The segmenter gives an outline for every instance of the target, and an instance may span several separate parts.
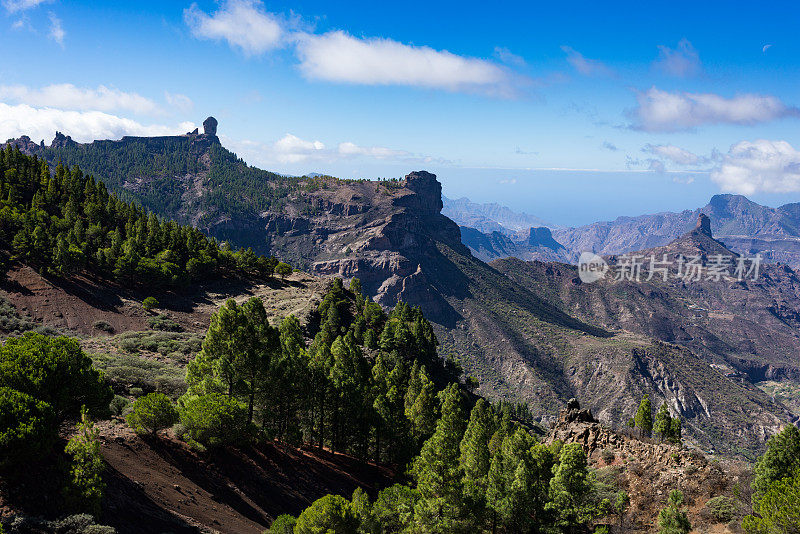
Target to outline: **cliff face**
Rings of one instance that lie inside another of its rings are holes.
[[[410,304],[420,306],[427,315],[442,323],[451,323],[457,319],[445,298],[459,291],[454,280],[440,274],[448,269],[437,247],[444,246],[463,254],[470,254],[461,243],[461,234],[457,225],[442,215],[441,185],[433,174],[421,171],[408,174],[404,180],[393,182],[339,182],[315,190],[285,206],[282,211],[263,214],[265,226],[270,233],[270,246],[273,253],[283,258],[287,258],[317,274],[348,278],[359,277],[366,291],[380,303],[391,307],[401,300]],[[303,201],[311,205],[310,214],[303,214],[297,206]]]

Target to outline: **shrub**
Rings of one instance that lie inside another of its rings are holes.
[[[35,534],[43,533],[76,534],[115,534],[118,532],[113,527],[97,524],[94,517],[88,514],[80,514],[72,515],[55,520],[47,520],[40,517],[33,517],[16,513],[10,525],[10,530],[3,530],[3,524],[0,522],[0,534]]]
[[[301,513],[297,520],[294,530],[294,534],[314,534],[326,532],[340,533],[356,532],[358,526],[358,520],[351,508],[348,500],[338,495],[329,494],[315,501]]]
[[[282,514],[273,521],[270,527],[264,534],[293,534],[295,525],[297,521],[295,517],[288,514]]]
[[[132,396],[136,397],[140,397],[145,394],[144,393],[143,389],[139,387],[130,387],[129,392]]]
[[[208,395],[183,397],[183,406],[180,410],[180,417],[190,441],[195,441],[207,447],[213,447],[240,441],[246,436],[247,418],[246,408],[236,400],[221,394],[213,393]]]
[[[98,320],[93,323],[93,328],[97,330],[103,331],[109,333],[114,333],[114,328],[110,324],[102,320]]]
[[[142,390],[150,392],[157,391],[164,393],[173,398],[181,395],[186,391],[185,376],[185,371],[173,364],[126,354],[95,354],[93,357],[96,365],[104,371],[105,377],[114,387],[115,391],[128,391],[137,397],[142,395]]]
[[[609,464],[613,463],[616,457],[614,452],[612,450],[608,449],[603,449],[600,454],[602,459],[605,464]]]
[[[151,393],[137,399],[134,403],[131,412],[127,415],[126,420],[130,427],[138,434],[145,434],[149,433],[155,435],[159,430],[170,427],[178,421],[179,415],[177,410],[170,399],[162,393]]]
[[[160,314],[153,317],[149,317],[147,321],[149,327],[154,330],[174,332],[179,332],[183,330],[182,326],[165,314]]]
[[[726,496],[717,496],[710,499],[706,502],[705,507],[708,511],[709,515],[716,521],[720,523],[726,523],[732,520],[736,512],[736,507],[732,499]]]
[[[279,262],[276,266],[274,272],[278,275],[282,277],[282,278],[291,274],[292,270],[291,266],[283,262]]]
[[[158,352],[166,356],[174,352],[179,352],[186,356],[195,354],[201,350],[202,338],[196,334],[183,334],[174,332],[154,331],[144,331],[140,332],[128,332],[117,336],[117,346],[124,351],[130,353],[136,353],[141,351]]]
[[[66,337],[51,338],[38,334],[28,333],[21,337],[8,339],[0,349],[0,386],[7,386],[27,394],[50,405],[59,420],[71,415],[77,414],[83,404],[94,413],[105,413],[113,396],[113,392],[109,386],[105,384],[102,374],[92,367],[92,361],[81,349],[77,341]]]
[[[56,439],[57,429],[53,412],[49,405],[26,394],[6,387],[0,387],[0,467],[9,467],[21,464],[25,459],[33,458],[49,449]]]
[[[119,395],[115,395],[109,405],[109,409],[112,414],[117,416],[121,416],[126,408],[130,405],[130,401],[126,398]]]
[[[159,303],[158,300],[151,296],[150,296],[146,298],[145,298],[142,303],[143,308],[147,311],[150,311],[155,308],[159,307]]]
[[[31,330],[37,326],[32,321],[19,315],[17,309],[6,299],[0,296],[0,330],[9,333],[20,333]]]
[[[69,507],[76,511],[88,512],[96,517],[100,515],[102,498],[105,487],[101,475],[105,468],[104,462],[100,451],[99,432],[89,418],[85,408],[82,412],[77,434],[68,441],[65,452],[72,457],[69,468],[69,480],[64,492]]]
[[[103,525],[96,524],[94,517],[88,514],[80,514],[66,517],[57,521],[49,522],[54,532],[73,534],[116,534],[117,530],[112,527]]]
[[[667,506],[659,512],[658,520],[659,534],[688,534],[692,529],[685,510],[682,506],[684,502],[684,497],[682,492],[678,490],[673,490],[669,496]]]

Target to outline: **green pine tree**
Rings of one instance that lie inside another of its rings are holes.
[[[460,457],[459,462],[463,476],[462,481],[465,497],[472,514],[478,518],[482,517],[486,504],[486,487],[491,461],[489,450],[489,442],[494,432],[494,418],[491,410],[484,399],[479,399],[472,411],[465,433],[460,445]]]
[[[661,405],[656,415],[653,427],[654,431],[661,441],[668,439],[671,434],[672,420],[666,402]]]
[[[639,430],[640,437],[651,437],[653,426],[652,407],[649,394],[645,394],[641,401],[635,417],[635,425]]]
[[[461,394],[458,384],[452,383],[443,391],[441,416],[432,437],[425,443],[419,456],[413,464],[412,471],[421,498],[415,508],[415,520],[421,529],[428,532],[451,532],[460,513],[462,489],[459,465],[460,443],[463,437],[466,422],[463,411]]]
[[[573,532],[587,525],[595,516],[597,512],[593,502],[594,492],[594,485],[587,468],[587,457],[581,446],[575,442],[562,446],[558,465],[550,482],[549,495],[550,501],[546,508],[556,515],[556,525],[569,532]]]
[[[667,506],[659,512],[658,520],[659,534],[688,534],[691,529],[691,525],[688,519],[685,509],[681,508],[685,499],[682,492],[678,490],[673,490],[670,494],[668,499]]]

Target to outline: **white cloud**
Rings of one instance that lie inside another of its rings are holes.
[[[680,77],[687,77],[699,74],[702,70],[701,63],[697,52],[689,41],[685,38],[680,41],[675,49],[670,48],[662,45],[658,45],[659,53],[659,57],[654,63],[655,68],[671,76]]]
[[[643,149],[643,151],[668,160],[680,165],[696,165],[705,161],[705,159],[685,149],[672,145],[655,145],[647,144]]]
[[[278,164],[295,164],[309,162],[318,162],[329,163],[349,159],[388,160],[398,162],[419,164],[424,163],[441,163],[445,161],[426,156],[418,156],[406,151],[379,146],[364,146],[349,142],[342,142],[337,145],[329,147],[319,140],[309,141],[288,132],[281,138],[273,143],[263,143],[245,140],[241,141],[224,139],[225,143],[249,161],[253,161],[263,166]]]
[[[371,85],[401,85],[492,94],[500,96],[510,96],[508,73],[496,64],[481,59],[464,57],[442,50],[435,50],[429,47],[407,45],[390,39],[378,38],[360,39],[341,31],[333,31],[321,35],[303,34],[297,37],[297,53],[300,60],[300,69],[307,78],[336,82]]]
[[[319,141],[306,141],[292,134],[288,133],[272,146],[273,153],[278,162],[285,163],[295,163],[309,160],[318,159],[325,155],[325,145]]]
[[[587,58],[579,52],[568,46],[561,46],[561,48],[567,55],[567,62],[581,74],[588,76],[610,76],[614,74],[613,70],[603,63],[597,60]]]
[[[49,36],[55,41],[63,48],[64,44],[64,40],[66,33],[62,26],[62,22],[52,11],[49,14],[50,23],[51,23]]]
[[[80,88],[70,83],[49,85],[38,89],[21,85],[5,86],[0,86],[0,100],[26,104],[39,107],[51,107],[84,111],[93,110],[104,111],[125,110],[137,113],[160,113],[159,107],[152,101],[135,93],[124,92],[114,88],[101,85],[96,88]]]
[[[3,7],[10,13],[15,13],[31,9],[37,7],[42,4],[52,0],[3,0],[2,3]]]
[[[207,14],[194,4],[184,11],[184,19],[196,37],[200,38],[217,40],[224,39],[233,47],[239,48],[246,54],[250,55],[263,53],[278,47],[281,43],[284,32],[280,23],[274,14],[266,12],[262,3],[258,0],[226,0],[219,9],[212,15]]]
[[[653,132],[670,132],[690,130],[698,126],[712,124],[728,124],[751,125],[786,117],[798,116],[799,112],[797,108],[788,106],[776,97],[750,94],[739,95],[731,98],[726,98],[715,94],[671,93],[653,87],[647,91],[637,93],[638,106],[631,112],[634,119],[633,128]]]
[[[294,47],[301,72],[309,79],[333,82],[369,85],[401,85],[485,94],[491,96],[512,97],[518,94],[512,86],[512,81],[522,85],[531,85],[532,81],[522,76],[515,75],[506,67],[485,59],[461,56],[444,50],[438,50],[425,46],[408,45],[388,38],[357,38],[343,31],[332,31],[322,34],[307,33],[298,29],[302,22],[295,17],[288,19],[266,11],[261,0],[225,0],[217,11],[212,14],[207,13],[194,4],[184,11],[184,19],[195,37],[203,39],[226,40],[231,47],[238,48],[248,55],[262,54],[286,44]],[[499,46],[494,53],[501,61],[518,66],[524,65],[524,59]]]
[[[742,141],[732,146],[720,165],[712,171],[711,178],[723,191],[748,195],[760,192],[775,193],[800,192],[800,152],[785,141],[762,140],[751,141]]]
[[[11,105],[0,103],[0,139],[6,139],[26,134],[36,141],[44,139],[48,142],[54,137],[56,130],[72,136],[78,142],[88,142],[98,139],[118,139],[125,135],[146,136],[173,135],[182,134],[195,128],[192,122],[182,122],[176,126],[154,125],[145,125],[130,119],[98,111],[66,111],[47,107],[39,108],[25,104]]]
[[[11,26],[12,30],[21,30],[26,29],[31,30],[33,29],[29,22],[28,17],[24,16],[13,22]]]
[[[523,57],[513,53],[507,48],[503,47],[495,47],[494,52],[494,56],[501,61],[501,62],[519,67],[525,66],[526,62]]]
[[[379,159],[398,158],[404,158],[412,156],[408,152],[377,146],[360,146],[350,142],[343,142],[338,145],[338,153],[343,156],[365,156]]]
[[[194,106],[193,101],[187,96],[183,94],[172,93],[165,91],[164,95],[168,105],[182,112],[186,112],[192,110]]]

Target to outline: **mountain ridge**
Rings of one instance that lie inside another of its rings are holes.
[[[187,201],[175,207],[160,205],[162,217],[186,209],[185,217],[206,216],[205,208],[217,211],[206,231],[217,236],[235,235],[240,245],[262,248],[318,275],[361,279],[365,292],[387,307],[401,301],[420,307],[433,324],[443,354],[460,363],[465,373],[477,377],[482,395],[525,402],[542,422],[551,421],[566,398],[582,398],[604,422],[625,421],[634,414],[641,394],[650,393],[656,402],[667,401],[685,421],[686,435],[702,447],[715,447],[733,454],[754,454],[762,448],[765,437],[792,417],[785,408],[748,383],[717,371],[705,356],[688,347],[662,341],[650,332],[619,329],[623,316],[609,314],[616,322],[585,313],[553,295],[564,289],[525,273],[521,278],[508,270],[487,264],[469,253],[457,224],[442,214],[441,185],[433,174],[417,170],[402,180],[372,181],[306,177],[290,179],[256,169],[226,155],[220,144],[210,143],[205,177],[199,172],[189,174],[200,182],[202,203]],[[181,181],[170,173],[144,174],[160,156],[183,172],[191,160],[179,152],[191,147],[192,135],[100,145],[110,159],[140,173],[144,183]],[[225,200],[237,195],[246,199],[248,211],[229,209]],[[251,199],[255,191],[284,191],[278,200]],[[68,166],[87,155],[67,150],[60,153]],[[545,278],[568,268],[562,264],[543,264]],[[572,270],[566,281],[577,291],[585,291]],[[760,353],[768,343],[758,343],[751,359],[766,361]],[[788,299],[785,314],[798,309],[793,300]],[[109,187],[123,191],[125,181],[118,180]],[[262,188],[237,191],[237,184]],[[264,209],[254,213],[258,201],[264,201]],[[534,231],[534,238],[552,244]],[[254,184],[258,176],[268,183]],[[142,150],[152,141],[151,152]],[[93,144],[86,153],[100,149]]]

